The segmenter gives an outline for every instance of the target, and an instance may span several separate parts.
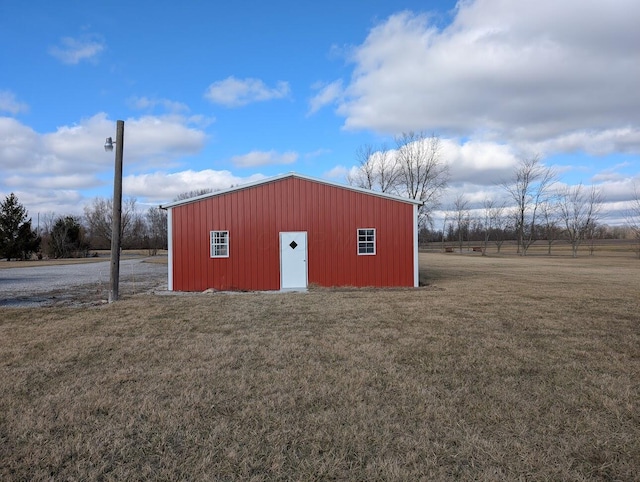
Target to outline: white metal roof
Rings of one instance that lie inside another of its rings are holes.
[[[240,185],[234,187],[197,196],[160,205],[161,209],[169,209],[178,206],[229,193],[258,186],[288,178],[297,178],[332,186],[353,191],[406,203],[418,205],[422,205],[424,202],[390,194],[347,185],[290,172],[290,173],[283,174]]]

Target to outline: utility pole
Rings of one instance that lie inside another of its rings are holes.
[[[113,207],[112,222],[111,251],[110,288],[108,302],[111,303],[118,300],[119,296],[119,271],[121,240],[121,222],[122,200],[123,145],[124,137],[124,121],[118,119],[117,123],[116,144],[115,165]],[[108,137],[106,147],[112,140]]]

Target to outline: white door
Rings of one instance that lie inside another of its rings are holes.
[[[281,289],[298,289],[307,287],[307,232],[280,232],[280,267]]]

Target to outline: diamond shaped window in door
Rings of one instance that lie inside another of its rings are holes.
[[[299,245],[294,241],[293,241],[288,245],[293,249],[294,249]]]

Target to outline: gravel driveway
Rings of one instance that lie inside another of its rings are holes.
[[[0,269],[0,306],[21,307],[63,305],[83,306],[103,303],[108,299],[110,271],[110,261],[100,261],[91,263],[19,268]],[[119,295],[124,296],[145,292],[167,289],[167,264],[144,262],[146,258],[121,259],[120,270]]]

